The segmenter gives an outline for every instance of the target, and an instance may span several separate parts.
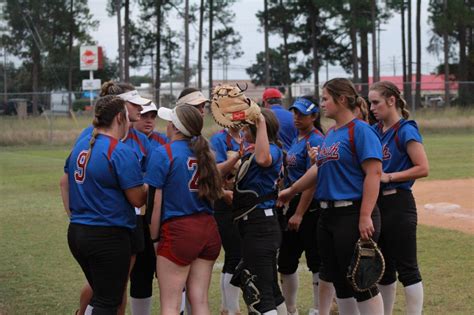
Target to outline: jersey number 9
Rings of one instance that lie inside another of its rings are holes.
[[[86,173],[86,159],[88,152],[89,151],[85,150],[80,152],[77,158],[76,163],[76,169],[74,172],[74,177],[75,181],[79,184],[81,184],[84,182]]]

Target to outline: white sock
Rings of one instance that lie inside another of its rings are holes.
[[[182,295],[181,305],[180,309],[180,313],[183,313],[186,309],[186,292],[187,291],[183,290]]]
[[[280,315],[297,314],[297,310],[296,312],[290,312],[287,310],[287,306],[286,306],[285,302],[284,302],[277,306],[276,313],[274,314]],[[268,313],[263,313],[266,314]]]
[[[226,310],[228,310],[229,314],[229,315],[233,315],[240,312],[239,300],[239,296],[240,288],[235,286],[230,283],[230,279],[231,280],[233,275],[229,273],[225,273],[224,276],[224,290],[225,294]]]
[[[338,310],[340,315],[354,315],[359,314],[359,311],[357,307],[357,303],[355,299],[351,297],[352,298],[346,298],[342,299],[336,298],[336,301],[338,306]],[[362,314],[365,315],[367,314]]]
[[[312,277],[313,281],[312,283],[313,285],[313,306],[315,310],[318,310],[319,308],[319,273],[313,273]]]
[[[298,275],[296,272],[292,274],[281,274],[282,293],[285,300],[285,303],[289,313],[294,312],[298,309],[296,304],[297,300],[298,279]]]
[[[227,309],[226,297],[225,290],[225,273],[221,273],[220,278],[220,284],[221,302],[221,311],[226,311]]]
[[[144,298],[136,298],[130,297],[130,301],[131,313],[133,315],[149,315],[151,314],[152,304],[152,297]]]
[[[404,288],[407,307],[407,314],[410,315],[415,315],[422,314],[424,293],[423,292],[423,287],[422,282],[418,282],[418,283],[408,286]]]
[[[379,315],[384,314],[384,307],[382,297],[380,293],[375,296],[371,298],[368,300],[362,302],[358,302],[357,305],[361,315]]]
[[[395,300],[396,294],[396,286],[397,282],[396,281],[388,285],[384,285],[378,284],[377,286],[381,294],[383,300],[384,308],[384,315],[392,315],[393,308]]]
[[[91,305],[87,305],[86,309],[84,313],[84,315],[92,315],[93,307]]]
[[[319,315],[329,315],[333,300],[335,296],[335,289],[332,283],[320,279],[319,282],[319,300]]]

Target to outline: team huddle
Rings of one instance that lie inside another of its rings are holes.
[[[80,295],[80,307],[76,314],[124,314],[128,299],[132,315],[151,315],[154,277],[158,279],[161,314],[211,314],[208,296],[213,267],[223,247],[224,259],[220,282],[221,314],[298,314],[297,292],[299,260],[304,251],[307,266],[312,275],[312,306],[308,313],[329,315],[335,299],[339,314],[392,314],[395,298],[397,277],[404,287],[407,314],[421,314],[423,306],[423,287],[417,261],[416,235],[417,217],[416,206],[411,188],[415,180],[428,175],[428,161],[416,123],[410,120],[405,101],[396,85],[387,81],[374,83],[369,90],[367,103],[349,79],[336,78],[324,83],[320,104],[312,95],[296,98],[287,111],[282,105],[282,94],[278,89],[265,89],[261,108],[245,97],[243,89],[217,87],[211,97],[213,110],[239,102],[248,102],[250,110],[213,116],[217,123],[227,127],[207,139],[202,135],[206,105],[210,102],[198,89],[188,88],[182,91],[173,109],[159,107],[142,96],[128,83],[108,82],[102,86],[101,96],[96,102],[93,122],[78,138],[66,162],[60,184],[64,207],[71,219],[67,237],[70,250],[83,271],[86,281]],[[355,245],[363,241],[377,242],[383,256],[384,268],[376,282],[361,290],[348,280],[348,268],[353,262]],[[165,135],[154,131],[157,117],[168,122]],[[334,125],[325,131],[321,124],[321,114],[334,121]],[[239,308],[240,295],[246,304],[246,312]]]

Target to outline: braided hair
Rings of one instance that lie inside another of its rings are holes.
[[[401,92],[395,84],[389,81],[380,81],[371,85],[370,90],[378,91],[383,98],[387,101],[387,99],[393,96],[395,99],[397,108],[401,110],[402,117],[405,119],[408,119],[410,114],[407,108],[407,104],[405,100],[401,94]]]

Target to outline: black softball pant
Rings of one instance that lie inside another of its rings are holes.
[[[284,301],[278,282],[277,265],[277,252],[281,242],[281,231],[276,211],[271,209],[254,209],[247,217],[239,220],[238,226],[241,238],[243,264],[255,280],[255,285],[259,293],[260,301],[254,308],[261,313],[274,309]]]
[[[94,308],[92,314],[99,315],[116,315],[117,309],[121,303],[128,276],[131,254],[130,231],[129,229],[117,227],[109,227],[91,226],[76,224],[70,224],[68,230],[68,242],[71,253],[79,264],[93,290],[93,295],[90,304]]]
[[[130,297],[141,299],[151,297],[153,292],[153,283],[156,266],[156,257],[152,240],[151,239],[149,227],[146,216],[137,216],[137,227],[140,226],[139,230],[143,233],[143,237],[144,249],[136,254],[136,260],[130,275]]]
[[[224,202],[220,203],[216,202],[214,216],[215,220],[216,220],[224,251],[224,265],[222,271],[222,273],[234,274],[235,269],[242,257],[241,250],[241,245],[239,231],[236,224],[233,221],[231,209],[231,206],[226,206]]]
[[[354,251],[355,245],[360,237],[359,226],[360,206],[360,202],[357,202],[353,205],[344,207],[321,209],[318,227],[318,246],[324,270],[324,280],[333,283],[336,290],[337,297],[342,299],[344,298],[355,297],[358,302],[367,300],[379,293],[376,287],[368,291],[362,292],[356,292],[349,283],[346,276]],[[376,206],[372,213],[372,219],[375,232],[372,236],[372,239],[377,242],[380,231],[380,216],[378,208]]]
[[[381,233],[379,243],[380,247],[385,259],[385,273],[379,284],[387,285],[395,282],[397,273],[399,281],[405,286],[412,285],[422,281],[417,261],[417,243],[416,239],[417,221],[417,212],[415,200],[411,191],[402,190],[398,190],[397,193],[385,196],[381,193],[378,199],[378,204],[381,216]]]
[[[317,227],[319,216],[319,210],[314,199],[305,215],[304,215],[298,231],[293,231],[285,230],[282,234],[282,241],[278,257],[278,271],[283,274],[291,274],[295,273],[298,267],[300,257],[304,251],[305,253],[307,266],[312,273],[316,273],[319,271],[320,263],[320,259],[317,246]],[[285,215],[286,223],[293,216],[300,200],[301,195],[296,196],[298,197],[293,198],[289,205],[288,211]]]

